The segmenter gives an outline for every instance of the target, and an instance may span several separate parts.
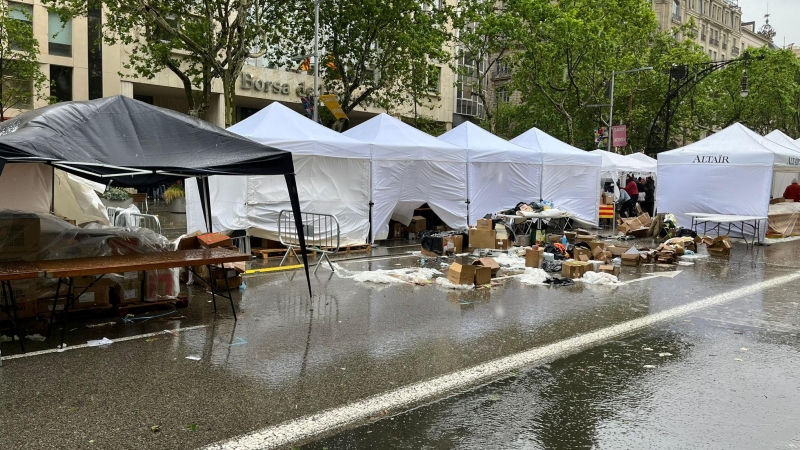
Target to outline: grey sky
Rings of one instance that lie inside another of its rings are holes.
[[[770,19],[770,23],[775,29],[777,34],[774,40],[775,44],[782,47],[784,44],[784,37],[786,45],[793,43],[800,46],[800,0],[738,0],[738,4],[742,9],[743,15],[742,22],[756,21],[756,31],[764,24],[764,16],[769,9]]]

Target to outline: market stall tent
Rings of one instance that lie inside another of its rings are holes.
[[[598,155],[602,157],[601,176],[616,180],[626,174],[633,174],[639,176],[647,176],[657,171],[657,167],[653,167],[635,159],[629,158],[625,156],[603,150],[594,150],[589,153]]]
[[[786,187],[791,184],[792,180],[795,179],[800,178],[800,166],[796,172],[776,172],[773,177],[772,194],[772,198],[777,198],[782,197]],[[798,143],[779,130],[775,130],[765,136],[765,138],[771,141],[798,152],[798,157],[800,157],[800,143]]]
[[[658,211],[675,214],[680,226],[688,227],[692,220],[684,214],[692,212],[767,217],[773,176],[774,172],[796,172],[799,163],[796,152],[773,142],[738,123],[702,140],[681,148],[661,153],[658,157],[658,178],[657,193]]]
[[[176,112],[159,108],[121,95],[94,100],[57,103],[25,113],[0,124],[0,174],[7,163],[43,163],[97,182],[133,187],[145,187],[199,176],[205,216],[210,230],[211,207],[207,179],[210,175],[284,175],[296,221],[310,291],[305,243],[291,153],[271,148],[226,131],[204,121]]]
[[[634,154],[626,155],[626,158],[633,159],[638,161],[646,166],[650,172],[650,173],[655,174],[657,171],[657,160],[644,154],[644,153],[639,152]]]
[[[541,196],[543,200],[554,202],[556,208],[570,213],[579,220],[595,226],[599,225],[599,208],[601,188],[600,169],[602,165],[602,158],[589,152],[575,148],[559,140],[536,128],[532,128],[509,142],[526,148],[536,153],[542,159],[542,170],[540,176]]]
[[[514,208],[519,202],[531,202],[540,200],[539,179],[542,164],[539,156],[529,150],[511,143],[470,122],[466,122],[440,136],[440,140],[468,150],[468,176],[469,222],[474,223],[476,219],[501,210]]]
[[[370,155],[369,144],[345,136],[321,125],[277,102],[273,102],[252,116],[230,127],[229,131],[270,147],[291,152],[298,182],[298,193],[302,212],[329,214],[336,216],[340,226],[340,242],[341,246],[367,243],[369,227]],[[210,177],[211,195],[214,200],[214,228],[225,230],[247,229],[255,236],[277,240],[278,217],[281,210],[291,210],[287,186],[270,176],[250,176],[246,177]],[[198,189],[192,189],[187,192],[187,229],[190,233],[203,225]]]
[[[467,177],[466,173],[467,151],[440,140],[385,114],[381,114],[345,132],[347,136],[371,144],[372,176],[371,200],[374,205],[372,211],[372,241],[388,237],[390,218],[409,225],[416,208],[427,203],[438,217],[453,229],[465,229],[467,225]]]

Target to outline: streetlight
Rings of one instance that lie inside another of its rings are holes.
[[[315,20],[314,43],[314,55],[315,59],[314,70],[314,89],[313,112],[313,121],[317,124],[319,121],[319,114],[318,110],[319,102],[319,91],[318,87],[319,83],[319,62],[320,64],[319,55],[319,7],[322,0],[314,0],[315,4]]]
[[[748,80],[747,69],[744,69],[743,74],[743,79],[742,77],[740,96],[743,98],[747,98],[749,94],[748,89]]]
[[[610,98],[610,103],[609,132],[610,134],[608,144],[608,151],[611,152],[612,143],[613,139],[613,123],[614,101],[615,79],[616,74],[625,74],[653,70],[653,67],[644,67],[630,70],[622,71],[612,71],[611,89]]]

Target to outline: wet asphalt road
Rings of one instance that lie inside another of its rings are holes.
[[[116,343],[106,348],[90,348],[2,361],[0,381],[0,449],[107,448],[191,449],[526,350],[538,347],[800,270],[800,241],[749,250],[737,245],[730,260],[700,260],[693,266],[623,268],[623,282],[655,272],[682,271],[673,278],[654,278],[616,288],[578,285],[559,289],[524,285],[513,279],[490,289],[458,293],[434,286],[360,284],[320,270],[314,281],[315,299],[308,300],[300,271],[251,276],[238,299],[239,321],[235,324],[225,304],[215,316],[206,293],[194,288],[190,307],[180,312],[182,320],[155,319],[144,324],[86,328],[86,324],[108,322],[109,318],[76,322],[66,341],[74,344],[105,336],[111,338],[203,325],[197,329]],[[374,422],[309,444],[310,448],[785,448],[800,445],[797,334],[799,287],[793,282],[656,326],[560,359],[510,374],[509,378],[397,416],[374,417]],[[401,257],[341,264],[351,271],[419,265],[419,257]],[[31,348],[51,349],[56,343],[30,343]],[[18,351],[8,343],[3,343],[3,356]]]

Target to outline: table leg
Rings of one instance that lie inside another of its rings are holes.
[[[19,338],[20,346],[23,353],[25,352],[24,343],[24,337],[20,327],[19,326],[17,313],[16,302],[10,281],[2,281],[2,291],[6,313],[10,322],[12,323],[12,344],[14,341],[16,335]]]
[[[55,296],[51,310],[51,315],[46,338],[47,340],[50,337],[53,324],[55,320],[56,311],[58,298],[60,292],[60,288],[62,284],[62,278],[58,278]]]
[[[206,266],[208,270],[209,276],[209,280],[203,279],[205,278],[199,276],[192,267],[188,268],[198,280],[200,280],[208,286],[211,292],[212,296],[212,300],[214,305],[215,314],[217,310],[216,305],[216,296],[221,296],[221,297],[229,299],[235,321],[238,321],[231,293],[229,287],[228,281],[226,276],[225,279],[226,287],[228,290],[226,294],[224,294],[218,291],[211,277],[211,266]],[[224,270],[224,264],[223,266],[223,272]]]
[[[62,315],[62,333],[61,340],[59,349],[64,347],[65,335],[68,323],[68,316],[67,316],[70,303],[73,298],[73,277],[68,278],[67,291],[65,298],[64,307]],[[57,305],[58,292],[56,294],[56,303]]]
[[[216,297],[216,289],[214,283],[212,268],[209,264],[207,268],[209,275],[209,285],[211,289],[212,299],[215,314],[217,312]],[[223,266],[223,276],[227,279],[226,275],[224,272],[224,264]]]
[[[234,305],[231,292],[230,293],[230,289],[229,282],[227,276],[224,276],[226,289],[231,308],[234,316],[234,321],[238,321],[236,314]],[[224,265],[223,267],[223,272],[224,270]],[[330,260],[329,263],[330,265]]]

